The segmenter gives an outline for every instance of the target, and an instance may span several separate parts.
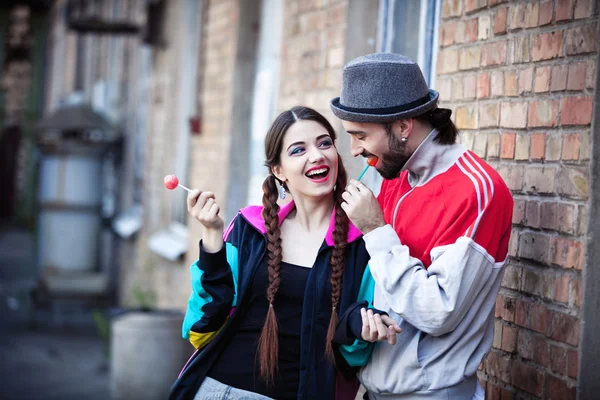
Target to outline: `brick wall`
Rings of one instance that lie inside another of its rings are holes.
[[[297,105],[305,105],[313,108],[325,115],[331,122],[335,122],[335,118],[330,110],[329,105],[330,100],[339,95],[341,80],[341,73],[344,62],[346,19],[348,0],[341,0],[325,2],[318,0],[287,0],[284,5],[283,40],[279,103],[278,109],[282,111]]]
[[[582,273],[585,249],[591,132],[598,41],[598,7],[593,0],[504,1],[500,0],[444,0],[439,35],[438,84],[442,105],[453,109],[463,143],[498,169],[511,190],[515,201],[509,262],[496,307],[495,336],[492,350],[480,368],[480,377],[489,398],[576,398],[582,295]]]
[[[228,182],[228,159],[231,143],[231,122],[233,114],[234,71],[236,58],[239,9],[239,3],[235,0],[215,0],[207,2],[203,12],[205,21],[202,39],[200,91],[200,107],[202,118],[202,135],[192,137],[192,145],[190,172],[190,187],[205,188],[214,192],[221,204],[225,204]],[[190,246],[187,257],[187,265],[198,258],[198,243],[202,229],[198,222],[188,219]],[[189,285],[181,290],[189,291]]]

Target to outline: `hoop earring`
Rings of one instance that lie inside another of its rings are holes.
[[[286,195],[286,191],[284,186],[282,185],[280,185],[279,188],[279,196],[281,200],[285,199]]]

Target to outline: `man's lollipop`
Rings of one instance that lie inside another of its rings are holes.
[[[165,187],[169,190],[173,190],[178,186],[185,190],[189,192],[192,190],[180,184],[178,178],[174,175],[167,175],[164,179],[164,183]]]
[[[377,163],[378,162],[378,158],[376,157],[369,157],[367,161],[367,165],[361,173],[357,179],[359,182],[360,180],[366,172],[370,166],[374,167]]]

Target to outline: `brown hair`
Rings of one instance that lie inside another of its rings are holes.
[[[278,213],[280,207],[277,203],[278,191],[275,177],[272,173],[264,181],[263,188],[264,193],[262,201],[264,207],[262,214],[267,232],[267,257],[268,279],[267,299],[269,303],[269,307],[263,328],[260,337],[257,353],[261,377],[270,385],[273,381],[278,368],[278,324],[274,307],[274,301],[280,285],[280,271],[282,258],[281,241]],[[334,247],[331,258],[331,296],[332,310],[326,340],[326,354],[329,360],[334,363],[333,349],[331,344],[338,320],[337,309],[341,297],[342,281],[344,266],[344,256],[346,247],[349,222],[345,213],[341,207],[342,197],[347,181],[347,174],[340,156],[338,162],[338,174],[334,191],[335,205],[335,228],[333,233]],[[335,132],[328,120],[312,108],[298,106],[280,114],[273,123],[266,136],[265,143],[266,165],[271,173],[273,166],[279,165],[284,136],[288,129],[298,120],[309,120],[317,122],[327,130],[333,141],[337,138]]]
[[[419,121],[429,124],[439,132],[433,140],[443,145],[447,145],[454,144],[458,135],[458,131],[455,125],[451,119],[452,112],[450,109],[442,108],[435,108],[435,109],[419,116],[415,117]]]

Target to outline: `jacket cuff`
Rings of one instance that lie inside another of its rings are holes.
[[[226,253],[226,247],[224,244],[218,252],[214,253],[210,253],[205,251],[202,245],[202,239],[199,243],[199,260],[198,265],[200,269],[206,272],[213,272],[221,270],[229,270]]]
[[[393,247],[402,245],[398,236],[390,224],[377,228],[363,236],[367,250],[372,258],[377,255],[389,253]]]
[[[357,339],[362,341],[362,325],[361,308],[371,309],[375,314],[388,315],[386,312],[370,307],[368,302],[365,300],[352,304],[341,317],[338,323],[334,337],[332,342],[341,345],[352,345],[355,341]]]

